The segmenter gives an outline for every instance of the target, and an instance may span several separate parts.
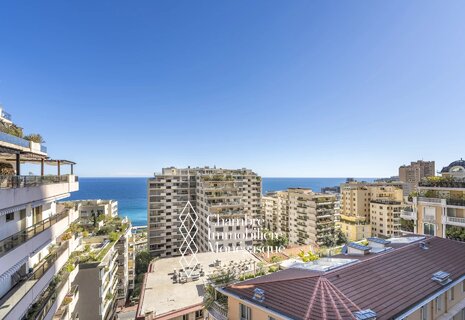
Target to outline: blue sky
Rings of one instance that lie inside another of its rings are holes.
[[[465,83],[465,1],[242,1],[112,1],[3,1],[0,5],[0,101],[27,132],[39,132],[46,138],[50,157],[70,159],[78,162],[77,171],[81,176],[147,176],[165,166],[206,165],[224,167],[250,167],[263,176],[342,177],[349,176],[374,177],[395,175],[399,165],[418,159],[436,160],[438,168],[464,155]]]

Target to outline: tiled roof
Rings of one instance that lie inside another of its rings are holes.
[[[380,254],[369,254],[367,258],[357,263],[324,273],[318,273],[302,270],[289,269],[251,280],[228,286],[224,290],[241,298],[294,319],[355,319],[353,312],[370,309],[377,313],[377,320],[390,319],[399,315],[427,297],[442,289],[441,285],[431,279],[433,274],[439,271],[449,272],[453,281],[465,275],[465,243],[435,237],[427,239],[429,250],[421,249],[417,242]],[[265,290],[265,300],[261,303],[252,300],[253,291],[256,287]]]

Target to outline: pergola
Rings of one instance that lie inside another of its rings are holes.
[[[53,166],[57,166],[57,175],[60,176],[61,174],[61,167],[64,165],[70,165],[70,173],[74,175],[74,166],[76,163],[72,161],[60,159],[52,159],[32,153],[26,153],[15,150],[0,147],[0,158],[4,161],[14,163],[16,170],[16,174],[17,176],[21,175],[21,164],[27,163],[40,164],[41,166],[41,176],[44,176],[44,169],[45,165]],[[15,157],[11,158],[12,155],[15,155]]]

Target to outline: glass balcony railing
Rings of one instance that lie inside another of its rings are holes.
[[[58,175],[36,176],[31,175],[27,176],[8,176],[2,175],[4,176],[0,176],[0,189],[22,188],[27,187],[34,187],[48,184],[65,183],[69,182],[69,175],[64,175],[56,176]],[[77,181],[77,177],[75,177],[75,181]]]
[[[0,257],[1,257],[10,251],[16,248],[31,239],[35,236],[42,232],[46,230],[69,215],[69,210],[65,208],[65,210],[38,223],[27,228],[0,241]]]
[[[0,141],[16,145],[27,148],[31,147],[30,146],[30,141],[2,132],[0,132]]]
[[[7,120],[11,121],[12,119],[12,118],[11,114],[8,113],[2,110],[0,110],[0,117],[1,117]]]

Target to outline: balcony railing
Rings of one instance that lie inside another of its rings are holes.
[[[19,232],[0,241],[0,257],[1,257],[10,251],[16,248],[31,239],[35,236],[42,232],[46,230],[69,215],[69,209],[64,209],[63,211],[46,219]]]
[[[463,224],[461,225],[465,226],[465,218],[455,217],[446,217],[446,222],[448,223],[459,224]]]
[[[19,137],[15,136],[2,132],[0,132],[0,141],[16,145],[22,147],[26,148],[30,148],[30,141],[24,139]]]
[[[2,110],[0,110],[0,117],[1,117],[7,120],[11,121],[12,117],[10,116],[12,115]]]
[[[422,197],[418,197],[418,201],[423,202],[434,203],[441,204],[442,200],[441,198],[436,198]]]
[[[227,320],[228,318],[228,312],[227,308],[216,301],[215,300],[209,309],[208,308],[209,315],[211,315],[213,319],[218,320]]]
[[[449,205],[465,207],[465,200],[463,199],[446,199],[447,206],[448,205]]]
[[[69,246],[69,242],[65,242],[59,247],[51,253],[41,262],[39,266],[35,267],[32,272],[28,274],[25,278],[21,280],[12,287],[8,293],[4,296],[0,302],[0,318],[2,315],[7,316],[22,299],[26,296],[28,292],[34,288],[34,286],[55,263],[62,254],[67,250]],[[31,319],[25,314],[26,319]],[[28,314],[29,313],[34,310],[28,310]]]
[[[400,217],[404,219],[416,219],[416,213],[412,211],[404,210],[402,210],[400,214]]]
[[[35,187],[50,184],[65,183],[69,181],[69,175],[60,175],[34,176],[0,176],[0,189],[22,188],[27,187]]]

